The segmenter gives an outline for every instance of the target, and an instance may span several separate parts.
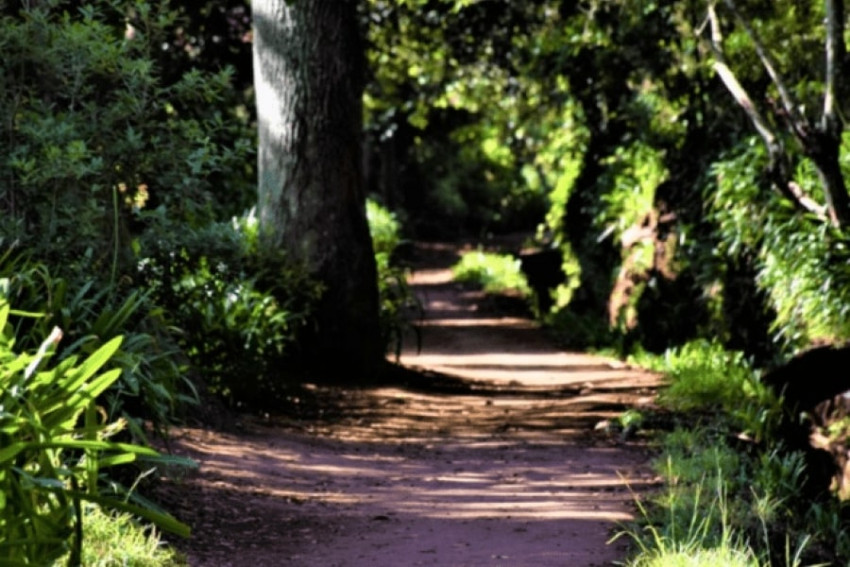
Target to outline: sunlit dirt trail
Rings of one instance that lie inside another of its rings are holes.
[[[180,430],[174,444],[178,452],[196,457],[201,469],[172,488],[170,507],[193,525],[194,539],[181,545],[188,552],[191,566],[490,566],[603,566],[624,558],[621,544],[606,544],[618,522],[632,517],[632,491],[641,491],[652,482],[642,445],[596,429],[596,425],[629,407],[650,403],[658,378],[607,359],[559,351],[533,323],[523,317],[506,317],[487,309],[483,295],[452,284],[446,267],[456,256],[455,246],[419,245],[420,264],[411,281],[427,313],[421,324],[421,350],[410,340],[400,359],[406,367],[424,370],[425,376],[386,386],[355,390],[316,388],[308,391],[324,408],[309,419],[246,419],[238,434],[194,429]]]

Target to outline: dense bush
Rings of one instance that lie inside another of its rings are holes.
[[[638,354],[631,358],[644,366],[663,373],[669,378],[669,384],[659,395],[659,403],[675,412],[715,412],[732,425],[755,439],[767,440],[774,431],[781,416],[781,409],[778,401],[765,385],[758,381],[754,368],[743,352],[726,350],[718,340],[698,339],[668,350],[661,356]]]
[[[252,212],[227,223],[214,223],[195,230],[163,221],[140,240],[138,275],[164,320],[175,332],[175,340],[191,363],[190,372],[204,384],[233,402],[272,401],[276,392],[287,387],[286,363],[297,351],[298,331],[310,323],[311,310],[322,291],[320,286],[305,276],[305,272],[279,252],[260,249],[257,245],[257,221]]]
[[[22,309],[44,313],[43,319],[22,323],[21,345],[57,325],[68,329],[69,339],[57,354],[62,358],[76,351],[88,355],[114,336],[126,336],[114,359],[123,371],[102,400],[110,415],[151,418],[158,427],[167,424],[182,403],[197,399],[188,364],[201,348],[190,346],[191,331],[175,336],[173,325],[191,306],[182,304],[183,314],[169,312],[170,305],[157,305],[149,275],[139,269],[145,246],[163,226],[180,226],[190,235],[217,232],[210,224],[229,218],[253,196],[253,139],[248,113],[235,106],[231,70],[226,67],[214,73],[194,69],[190,51],[174,52],[181,23],[178,11],[157,0],[133,2],[48,0],[1,13],[0,40],[5,55],[0,65],[0,155],[0,275],[9,278],[9,293]],[[192,247],[193,257],[216,256]]]
[[[756,283],[765,294],[775,314],[773,329],[776,339],[786,347],[799,348],[817,341],[839,341],[850,337],[848,311],[850,304],[850,271],[847,267],[850,256],[850,244],[846,231],[835,229],[821,219],[795,211],[775,193],[767,190],[763,173],[767,160],[763,148],[753,139],[738,146],[734,153],[712,165],[715,181],[708,188],[711,193],[711,219],[716,223],[720,240],[719,252],[733,258],[741,258],[750,253],[756,260]],[[798,165],[795,181],[816,199],[821,197],[816,175],[809,163],[802,161]],[[845,158],[841,165],[850,174],[850,158]]]
[[[671,382],[659,395],[661,414],[645,417],[644,422],[652,423],[656,418],[676,425],[659,437],[660,453],[652,464],[665,486],[639,504],[643,517],[627,531],[637,544],[637,554],[625,563],[633,567],[659,565],[769,565],[840,564],[850,551],[850,532],[841,519],[842,505],[837,499],[812,501],[800,491],[808,474],[804,453],[788,451],[775,436],[783,409],[773,393],[758,381],[756,373],[740,352],[727,352],[718,342],[694,341],[660,356],[641,356],[636,360],[666,374]]]
[[[509,255],[499,254],[479,250],[471,252],[466,252],[452,269],[456,281],[474,284],[482,288],[487,293],[501,293],[512,292],[517,293],[522,297],[529,297],[531,293],[527,280],[521,269],[521,263],[519,259]]]
[[[173,21],[173,13],[154,3],[138,2],[122,11],[119,4],[103,0],[77,4],[58,0],[33,4],[15,16],[3,15],[0,24],[0,44],[5,52],[0,68],[2,182],[0,186],[0,233],[17,240],[53,266],[61,266],[63,274],[109,275],[114,283],[120,270],[133,264],[128,252],[132,237],[145,227],[144,212],[159,209],[174,219],[196,226],[218,216],[233,198],[217,186],[223,173],[237,173],[250,152],[250,139],[231,129],[240,122],[215,105],[229,89],[229,70],[211,76],[188,71],[172,84],[162,84],[151,55]],[[123,20],[133,14],[136,27],[125,29]],[[228,144],[212,142],[228,138]]]

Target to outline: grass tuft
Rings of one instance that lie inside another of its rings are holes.
[[[84,513],[85,536],[83,542],[82,564],[88,567],[180,567],[188,565],[184,557],[162,541],[158,532],[154,527],[139,525],[130,514],[105,512],[97,506],[87,506]],[[55,563],[54,567],[67,565],[67,557]]]
[[[524,274],[522,273],[519,260],[509,255],[479,251],[467,252],[462,255],[461,259],[452,269],[456,281],[475,284],[481,286],[485,292],[494,294],[510,292],[517,292],[524,297],[530,297],[531,291]]]
[[[640,518],[627,526],[616,537],[629,537],[636,546],[625,564],[629,567],[705,566],[790,567],[843,564],[850,555],[850,529],[841,519],[841,504],[838,500],[815,502],[801,500],[799,488],[806,474],[803,454],[787,451],[776,437],[776,426],[781,410],[777,399],[757,381],[757,374],[740,353],[726,352],[717,342],[695,341],[655,358],[644,354],[632,360],[668,375],[669,385],[659,397],[666,423],[672,419],[676,428],[658,437],[660,454],[654,464],[655,472],[664,480],[664,489],[644,501],[637,501]]]

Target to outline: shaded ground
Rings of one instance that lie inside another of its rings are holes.
[[[603,358],[557,351],[535,325],[525,318],[500,316],[479,293],[455,286],[445,268],[455,257],[455,247],[423,244],[417,251],[421,266],[411,281],[428,314],[421,324],[421,352],[412,340],[400,359],[405,366],[426,371],[424,376],[409,375],[403,384],[356,390],[313,388],[305,392],[327,409],[309,419],[278,418],[246,419],[238,434],[188,428],[177,433],[175,450],[198,459],[201,469],[172,487],[169,507],[193,526],[194,538],[178,545],[187,551],[192,566],[486,566],[604,566],[623,557],[623,548],[605,544],[617,522],[630,518],[633,509],[629,489],[638,491],[652,482],[642,445],[594,428],[628,407],[650,402],[657,378]]]

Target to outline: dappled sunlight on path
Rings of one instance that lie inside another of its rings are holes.
[[[188,546],[192,565],[398,566],[411,565],[451,565],[574,566],[605,565],[623,557],[623,548],[606,544],[616,523],[631,518],[633,493],[653,484],[644,447],[597,430],[595,426],[628,408],[651,402],[658,377],[601,357],[559,351],[532,321],[517,316],[505,317],[482,308],[482,294],[454,285],[445,269],[416,271],[411,282],[427,309],[421,325],[421,350],[411,341],[402,353],[401,363],[427,373],[416,383],[347,390],[313,387],[311,393],[329,404],[323,417],[306,421],[274,416],[246,421],[240,434],[184,429],[175,441],[179,451],[199,460],[201,472],[187,481],[181,507],[195,526],[196,540]],[[452,253],[451,247],[435,248],[437,254]]]

